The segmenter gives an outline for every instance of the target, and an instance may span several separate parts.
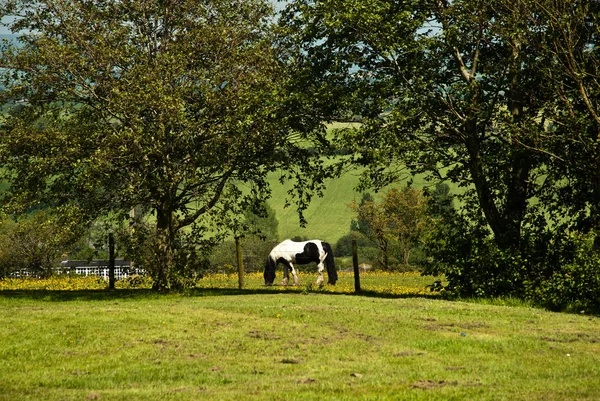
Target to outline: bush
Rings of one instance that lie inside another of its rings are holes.
[[[589,311],[600,312],[600,255],[593,248],[594,232],[586,235],[562,230],[558,228],[551,232],[545,227],[539,228],[529,227],[525,229],[520,249],[500,249],[484,224],[475,224],[457,216],[451,224],[440,222],[436,230],[432,232],[426,246],[429,255],[424,274],[444,275],[448,283],[444,288],[449,294],[467,297],[487,297],[510,296],[526,299],[555,310],[579,309]]]
[[[592,248],[595,234],[584,235],[577,233],[566,233],[562,240],[562,248],[572,250],[573,254],[567,254],[570,261],[558,266],[547,279],[527,282],[529,297],[541,304],[553,310],[591,311],[600,312],[600,254]]]
[[[197,280],[202,277],[209,267],[208,257],[212,244],[207,242],[201,246],[192,241],[184,235],[180,235],[174,243],[173,255],[174,261],[169,271],[165,272],[168,289],[179,290],[194,286]],[[143,268],[156,284],[160,273],[157,268],[160,264],[162,255],[160,251],[163,244],[158,237],[153,226],[137,221],[132,229],[123,229],[118,233],[117,238],[124,257],[135,262],[139,268]]]
[[[357,241],[357,247],[362,248],[376,248],[374,244],[367,238],[361,233],[357,231],[351,231],[350,233],[343,236],[337,241],[333,248],[335,256],[339,257],[348,256],[352,256],[352,241],[355,240]]]
[[[16,222],[4,217],[0,217],[0,270],[0,277],[6,277],[18,271],[27,271],[28,274],[40,277],[49,277],[60,264],[64,250],[68,248],[81,234],[79,228],[73,223],[44,211],[39,211],[23,220]]]

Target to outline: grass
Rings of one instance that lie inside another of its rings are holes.
[[[285,400],[595,400],[600,392],[600,337],[597,317],[553,313],[520,305],[514,306],[453,302],[417,295],[408,290],[395,294],[389,291],[393,284],[418,291],[430,278],[411,275],[364,275],[365,286],[370,279],[377,289],[362,296],[313,290],[309,285],[296,289],[260,286],[260,275],[248,275],[248,289],[237,290],[235,276],[216,275],[185,294],[158,295],[144,289],[115,291],[77,290],[71,281],[67,291],[22,289],[16,281],[0,290],[0,400]],[[314,275],[302,277],[303,283],[313,282]],[[350,277],[345,274],[340,281],[342,288]]]
[[[348,206],[355,198],[358,202],[363,194],[355,190],[359,182],[359,172],[353,171],[346,173],[338,178],[328,181],[322,197],[314,197],[304,214],[307,221],[306,227],[300,227],[298,215],[294,206],[286,207],[287,191],[292,187],[289,183],[285,185],[278,183],[278,174],[270,174],[269,181],[272,191],[272,196],[268,203],[275,210],[279,225],[278,229],[280,240],[297,236],[322,239],[333,244],[342,236],[349,233],[351,220],[355,218],[355,214]],[[422,188],[427,184],[422,177],[414,177],[414,188]],[[405,182],[398,182],[397,186],[405,185]],[[369,191],[373,196],[378,197],[373,191]]]

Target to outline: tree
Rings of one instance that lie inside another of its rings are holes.
[[[272,6],[265,0],[152,0],[100,1],[74,0],[9,0],[0,5],[0,15],[17,15],[11,30],[21,33],[19,46],[4,42],[0,59],[6,91],[2,93],[2,103],[17,99],[23,105],[0,123],[0,165],[5,167],[3,177],[11,186],[1,197],[5,210],[16,214],[34,206],[75,205],[88,222],[110,211],[124,216],[136,206],[153,217],[156,265],[152,267],[155,288],[161,290],[175,286],[173,271],[209,232],[222,231],[229,212],[236,213],[269,196],[266,174],[284,167],[283,179],[297,179],[298,210],[305,208],[313,191],[321,188],[323,171],[318,152],[327,146],[319,120],[298,117],[285,95],[286,78],[276,52],[271,26],[273,19]]]
[[[367,201],[360,205],[354,201],[350,206],[357,215],[357,220],[370,222],[363,235],[378,247],[381,258],[379,262],[383,269],[389,270],[390,266],[389,260],[390,258],[390,242],[392,239],[387,229],[388,217],[382,205],[371,201]]]
[[[553,101],[546,107],[545,116],[551,128],[540,145],[541,150],[553,155],[548,177],[553,183],[542,197],[545,203],[554,205],[554,210],[564,221],[564,215],[568,215],[567,224],[569,228],[586,232],[595,231],[594,249],[600,249],[600,103],[600,65],[598,52],[600,5],[597,1],[538,0],[524,3],[529,15],[539,16],[531,19],[531,23],[536,29],[547,33],[547,40],[543,49],[550,61],[541,71],[555,94]]]
[[[259,208],[247,210],[244,214],[248,235],[257,236],[264,240],[273,242],[278,241],[279,237],[278,230],[278,222],[275,211],[268,203],[258,204]]]
[[[432,221],[428,214],[428,208],[427,199],[422,190],[406,187],[402,189],[393,188],[384,193],[381,202],[371,200],[363,201],[359,204],[355,202],[350,206],[357,214],[357,220],[367,222],[368,226],[364,228],[363,234],[378,246],[382,256],[381,264],[385,270],[390,269],[390,258],[393,254],[393,249],[398,249],[400,254],[402,263],[405,267],[409,267],[409,260],[411,253],[421,242],[432,225]]]
[[[431,229],[432,221],[428,214],[428,200],[423,191],[408,187],[401,189],[395,188],[390,190],[384,195],[383,202],[384,209],[389,217],[388,228],[397,241],[404,266],[409,266],[409,260],[411,253],[423,240],[427,232]]]
[[[0,269],[0,279],[15,272],[26,271],[30,274],[40,277],[46,277],[51,276],[61,260],[62,252],[71,243],[79,238],[82,234],[81,229],[69,216],[69,210],[63,210],[60,217],[50,215],[44,211],[37,211],[21,221],[16,222],[4,215],[0,215]]]
[[[290,3],[282,19],[290,34],[289,45],[296,56],[297,68],[307,76],[315,76],[314,85],[306,89],[318,94],[328,91],[337,98],[322,106],[319,99],[313,103],[326,119],[351,119],[358,115],[363,123],[358,129],[344,131],[341,139],[353,155],[352,164],[366,167],[364,177],[378,189],[399,179],[407,167],[413,173],[425,173],[432,179],[450,180],[467,189],[465,205],[469,206],[474,220],[482,213],[498,247],[520,250],[526,218],[532,213],[530,199],[538,192],[548,159],[545,153],[536,151],[539,139],[545,131],[544,107],[553,96],[539,70],[549,62],[548,55],[541,50],[545,40],[544,34],[529,26],[529,17],[521,3],[499,0],[489,2],[432,0],[401,2],[370,0],[297,0]]]
[[[369,225],[369,221],[358,218],[356,220],[354,219],[351,220],[350,229],[351,232],[355,231],[360,233],[364,235],[368,235]],[[373,202],[374,200],[373,196],[368,192],[362,194],[362,196],[360,201],[358,205],[359,208],[363,206],[368,202]]]

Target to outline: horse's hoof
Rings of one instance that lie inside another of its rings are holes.
[[[288,284],[288,279],[286,278],[287,279],[283,279],[281,283],[281,286],[287,286]]]

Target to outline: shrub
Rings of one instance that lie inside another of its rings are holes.
[[[450,224],[441,222],[430,236],[426,246],[429,257],[423,274],[443,275],[448,282],[444,289],[450,294],[468,297],[486,297],[513,296],[529,300],[555,310],[577,309],[600,312],[600,254],[593,249],[594,233],[584,234],[566,231],[557,227],[552,231],[542,226],[524,228],[520,249],[500,249],[484,224],[473,222],[457,216]],[[437,289],[441,288],[441,282],[437,282]]]
[[[173,256],[174,260],[168,272],[164,272],[168,289],[179,290],[194,286],[196,282],[209,268],[208,257],[212,244],[207,241],[202,247],[191,241],[184,235],[180,235],[174,242]],[[134,224],[133,229],[123,229],[117,235],[124,257],[133,261],[149,275],[155,284],[159,280],[161,273],[157,267],[160,266],[162,254],[159,249],[164,244],[159,239],[153,226],[138,221]]]
[[[68,248],[81,234],[79,227],[74,223],[51,214],[45,211],[39,211],[20,221],[13,221],[6,217],[0,218],[0,271],[0,277],[5,277],[19,271],[25,271],[29,274],[40,277],[49,277],[60,264],[64,250]]]
[[[357,241],[357,247],[362,248],[376,248],[374,244],[366,237],[361,233],[357,231],[351,231],[351,232],[341,237],[336,243],[333,248],[335,256],[339,257],[348,256],[352,256],[352,241],[355,240]]]
[[[526,283],[529,296],[541,304],[553,310],[600,311],[600,255],[597,250],[593,249],[594,234],[564,233],[561,248],[571,250],[572,254],[565,252],[568,259],[548,275],[550,276],[542,280],[532,280]]]

